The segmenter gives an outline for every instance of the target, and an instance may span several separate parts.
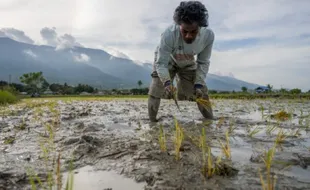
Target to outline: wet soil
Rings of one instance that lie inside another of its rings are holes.
[[[43,183],[47,182],[48,173],[57,171],[57,164],[63,174],[62,183],[66,181],[71,162],[74,168],[74,189],[111,189],[115,190],[122,189],[194,189],[262,189],[259,173],[260,168],[265,179],[265,165],[261,158],[264,151],[272,147],[279,132],[283,128],[283,140],[276,150],[274,160],[272,164],[272,173],[277,177],[276,184],[276,189],[310,189],[310,134],[310,102],[301,100],[213,100],[215,121],[208,121],[203,118],[194,102],[179,102],[181,112],[179,112],[173,101],[162,100],[158,115],[160,119],[158,123],[150,123],[147,116],[147,103],[146,99],[84,100],[60,100],[35,99],[26,101],[0,109],[0,189],[31,189],[29,172],[35,172]],[[202,150],[199,145],[202,128],[205,128],[207,145],[212,149],[210,157],[214,164],[220,156],[221,162],[216,165],[218,169],[210,179],[202,174],[203,163]],[[185,134],[180,151],[180,159],[176,160],[176,153],[174,145],[174,137],[175,129],[174,116]],[[229,131],[229,140],[231,151],[231,158],[226,158],[221,148],[219,141],[225,144],[225,131]],[[292,114],[291,119],[284,121],[273,120],[270,116],[282,110]],[[167,151],[161,151],[159,140],[161,124],[165,134]],[[272,130],[273,125],[277,127]]]

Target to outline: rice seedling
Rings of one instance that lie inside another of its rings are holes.
[[[261,130],[258,125],[253,129],[254,130],[249,129],[248,134],[248,136],[252,138],[252,137],[261,131]]]
[[[284,132],[283,133],[283,129],[281,127],[277,135],[276,140],[276,144],[280,144],[284,142],[283,141],[288,137],[288,134]]]
[[[260,180],[262,185],[262,189],[265,190],[274,190],[275,188],[276,180],[274,179],[272,179],[271,172],[271,168],[273,161],[274,156],[276,148],[278,142],[276,140],[274,144],[267,152],[267,149],[264,153],[264,156],[262,157],[261,158],[265,165],[267,174],[266,178],[267,184],[265,182],[261,173],[261,170],[259,169]]]
[[[229,140],[229,131],[227,130],[225,134],[226,139],[226,143],[225,145],[220,141],[219,141],[222,148],[222,152],[223,152],[227,159],[231,159],[231,150]]]
[[[19,126],[20,131],[21,130],[25,130],[26,128],[25,116],[23,116],[21,124]]]
[[[207,161],[208,165],[208,171],[207,175],[208,173],[208,178],[210,178],[214,175],[215,171],[215,167],[214,169],[213,164],[211,152],[211,147],[208,146],[207,151],[208,149],[208,157]]]
[[[272,126],[268,126],[266,132],[267,135],[271,136],[271,133],[277,129],[279,127],[275,125],[270,125]]]
[[[234,126],[234,121],[231,119],[229,123],[229,129],[228,127],[229,134],[232,134],[237,127],[238,126]]]
[[[202,173],[205,177],[207,176],[208,168],[206,156],[207,153],[206,142],[205,128],[203,126],[202,131],[202,133],[200,137],[200,144],[202,155]]]
[[[15,142],[16,138],[15,136],[8,136],[10,137],[5,137],[4,140],[4,142],[3,142],[5,145],[12,144]]]
[[[159,142],[160,148],[162,152],[166,152],[167,151],[166,144],[166,139],[165,134],[163,129],[163,125],[161,123],[160,127],[159,136],[159,140],[158,138]]]
[[[225,120],[224,121],[224,117],[220,117],[220,118],[216,126],[217,129],[220,129]]]
[[[280,111],[273,115],[271,115],[271,118],[276,120],[279,121],[286,121],[292,118],[292,114],[289,113],[283,110]]]
[[[261,112],[261,116],[263,120],[264,118],[264,107],[262,103],[260,106]]]
[[[196,102],[204,107],[204,108],[209,109],[212,105],[211,101],[201,98],[197,98],[196,101]]]
[[[174,119],[175,121],[175,135],[174,139],[175,151],[175,155],[176,153],[175,159],[178,160],[180,159],[180,150],[182,143],[184,139],[183,131],[181,127],[180,127],[176,118]]]

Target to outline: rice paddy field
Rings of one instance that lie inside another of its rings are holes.
[[[116,190],[149,190],[153,189],[186,190],[204,189],[233,190],[310,189],[310,116],[310,100],[301,98],[235,99],[221,98],[211,99],[215,120],[205,120],[200,113],[195,102],[179,101],[180,112],[172,100],[162,100],[158,115],[160,119],[158,123],[150,123],[148,119],[146,96],[136,97],[65,97],[22,99],[17,103],[0,107],[0,189],[33,189]]]

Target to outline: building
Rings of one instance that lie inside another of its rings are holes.
[[[271,91],[270,90],[268,87],[264,86],[260,86],[256,88],[255,91],[257,93],[263,93]]]

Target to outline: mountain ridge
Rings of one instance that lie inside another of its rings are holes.
[[[79,83],[88,84],[95,87],[108,89],[115,88],[136,88],[138,80],[141,80],[147,88],[151,80],[152,64],[148,63],[138,64],[134,61],[129,59],[116,57],[101,49],[89,48],[77,46],[60,49],[56,49],[56,47],[45,45],[28,44],[23,42],[19,42],[6,37],[0,37],[0,66],[0,80],[7,80],[9,75],[13,76],[11,81],[19,83],[19,76],[27,72],[33,72],[42,71],[49,83],[67,83],[71,85],[76,85]],[[250,83],[234,78],[223,76],[219,76],[209,73],[206,80],[209,89],[216,90],[241,90],[242,85],[250,89],[256,88],[259,85]]]

